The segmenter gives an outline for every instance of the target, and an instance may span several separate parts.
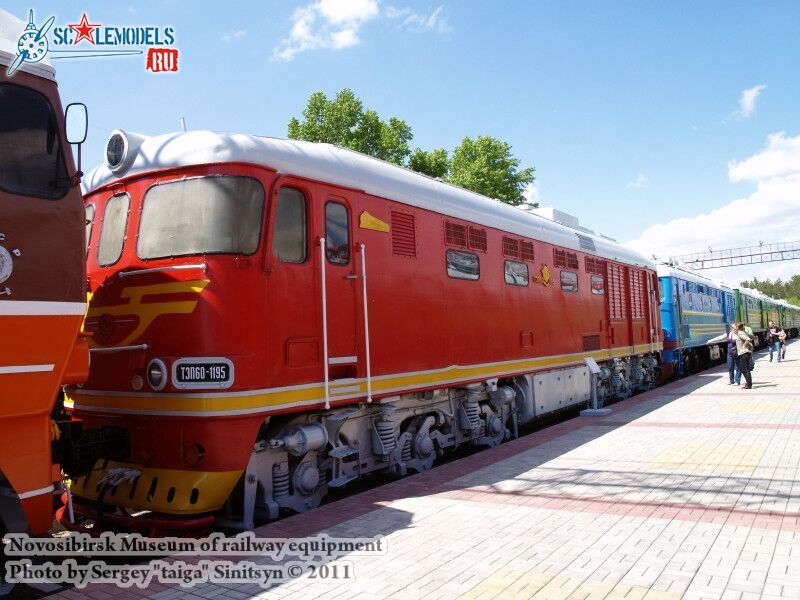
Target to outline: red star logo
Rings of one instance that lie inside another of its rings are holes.
[[[84,39],[94,45],[95,43],[94,34],[94,30],[102,26],[98,24],[89,24],[87,14],[84,12],[79,24],[68,24],[68,26],[78,34],[72,44],[77,44]]]

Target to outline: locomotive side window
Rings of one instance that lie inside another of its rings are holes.
[[[519,286],[529,286],[529,273],[528,264],[510,260],[506,260],[504,266],[505,278],[505,282],[510,285]]]
[[[447,275],[452,278],[471,280],[478,280],[480,276],[480,267],[479,258],[476,253],[456,250],[447,250],[446,255]]]
[[[275,214],[275,220],[272,246],[274,255],[282,262],[295,263],[302,263],[306,260],[307,237],[306,210],[306,201],[302,192],[293,188],[284,187],[280,189]]]
[[[85,207],[85,219],[86,223],[85,228],[85,233],[86,245],[87,251],[90,242],[91,234],[93,227],[94,218],[95,212],[95,204],[90,204]]]
[[[325,209],[326,227],[326,254],[329,261],[334,264],[344,265],[349,263],[350,257],[349,234],[349,219],[347,207],[340,203],[331,201],[326,203]]]
[[[104,211],[97,255],[97,261],[100,266],[107,266],[112,265],[118,261],[122,253],[128,217],[130,198],[128,194],[120,194],[111,197],[107,203]]]
[[[597,295],[605,295],[605,280],[603,276],[599,275],[591,275],[591,293]]]
[[[578,278],[577,273],[568,271],[561,271],[561,287],[563,291],[570,292],[578,292]]]
[[[68,176],[54,112],[46,97],[37,91],[16,85],[0,84],[0,168],[0,188],[11,193],[53,200],[63,197],[69,189],[70,180]]]
[[[218,253],[245,254],[254,254],[259,246],[264,202],[264,190],[260,182],[254,178],[238,176],[210,176],[172,181],[152,186],[144,195],[137,250],[140,259],[151,259],[185,255]]]

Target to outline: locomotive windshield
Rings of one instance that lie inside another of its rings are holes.
[[[215,253],[254,254],[259,244],[265,193],[261,183],[253,178],[238,176],[208,176],[174,181],[155,185],[148,190],[144,197],[137,248],[139,259],[150,259],[186,255]]]
[[[67,174],[63,152],[58,133],[58,123],[51,105],[45,96],[32,89],[4,82],[0,87],[0,189],[11,193],[47,199],[57,199],[63,197],[69,189],[70,180]]]

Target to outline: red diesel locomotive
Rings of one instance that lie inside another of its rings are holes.
[[[91,474],[72,483],[77,512],[102,521],[103,527],[137,527],[133,512],[144,513],[149,529],[198,528],[220,518],[246,529],[287,509],[302,511],[317,506],[327,491],[368,473],[421,471],[430,468],[438,455],[462,445],[493,446],[517,434],[517,427],[541,415],[589,400],[595,380],[598,398],[621,397],[655,385],[662,343],[655,267],[645,258],[613,242],[355,152],[325,144],[198,131],[147,138],[118,131],[108,140],[107,161],[87,176],[85,203],[93,224],[89,239],[88,273],[91,297],[85,328],[91,336],[92,367],[87,384],[68,389],[68,403],[85,425],[125,428],[131,440],[127,461],[100,460]],[[591,378],[585,359],[591,357],[601,366],[599,376]]]
[[[83,201],[65,129],[65,116],[61,106],[53,67],[43,55],[32,13],[28,24],[0,8],[0,331],[3,337],[0,346],[0,537],[6,532],[47,532],[51,527],[54,483],[60,484],[62,476],[53,448],[61,433],[50,417],[62,384],[82,381],[88,373],[89,349],[78,335],[86,308]],[[84,105],[71,105],[72,110],[85,111]],[[85,129],[72,131],[85,137]]]

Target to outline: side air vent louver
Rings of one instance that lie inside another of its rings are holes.
[[[392,251],[394,255],[416,258],[415,219],[414,215],[396,212],[391,212],[391,219]]]
[[[583,351],[592,351],[600,349],[600,335],[590,335],[588,336],[583,336]]]

